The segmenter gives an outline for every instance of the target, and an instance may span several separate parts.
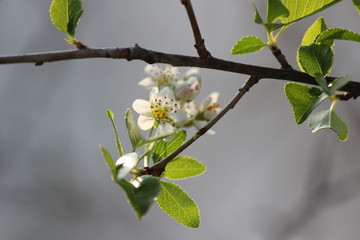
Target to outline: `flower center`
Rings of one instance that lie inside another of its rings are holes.
[[[167,110],[164,108],[153,108],[152,110],[152,114],[155,119],[160,120],[164,120],[168,118],[167,114]]]

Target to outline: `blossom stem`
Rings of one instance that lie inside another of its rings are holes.
[[[179,154],[188,147],[200,137],[204,134],[220,120],[230,109],[234,108],[240,99],[257,83],[258,83],[259,79],[257,76],[250,76],[243,86],[239,89],[237,93],[231,101],[211,120],[192,137],[176,150],[161,161],[152,166],[145,174],[150,174],[154,176],[161,176],[164,171],[167,164],[171,161]]]

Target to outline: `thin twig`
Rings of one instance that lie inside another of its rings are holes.
[[[194,46],[197,50],[198,54],[201,59],[209,59],[212,57],[210,53],[206,48],[205,46],[205,42],[201,35],[200,29],[198,25],[194,11],[191,2],[191,0],[181,0],[182,5],[183,4],[185,8],[190,21],[193,33],[195,40],[195,44]]]
[[[152,166],[149,170],[143,173],[146,174],[150,174],[156,176],[160,176],[164,171],[167,164],[184,150],[188,147],[204,134],[218,122],[228,111],[234,107],[245,94],[245,93],[249,91],[251,87],[258,83],[259,79],[256,75],[250,77],[239,90],[232,100],[211,120],[192,137],[176,150],[161,161]]]
[[[34,63],[37,65],[41,65],[46,62],[70,60],[90,58],[105,58],[133,60],[141,60],[151,64],[154,63],[167,63],[176,66],[181,66],[196,67],[219,70],[249,75],[255,75],[260,79],[273,79],[284,80],[314,85],[318,85],[314,78],[305,73],[293,70],[281,69],[277,69],[233,62],[212,57],[211,59],[205,61],[197,57],[165,53],[144,49],[137,45],[135,47],[123,48],[104,48],[96,49],[90,48],[78,50],[59,51],[7,56],[0,56],[0,64],[30,63]],[[360,82],[351,81],[340,90],[352,93],[351,97],[355,98],[360,95]],[[326,77],[327,81],[330,82],[334,80],[334,77]]]
[[[280,68],[282,69],[286,69],[291,70],[293,69],[291,65],[290,65],[286,59],[285,55],[283,55],[280,49],[276,46],[270,46],[270,49],[273,54],[277,60],[280,64]]]

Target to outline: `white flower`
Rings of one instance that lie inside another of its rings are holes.
[[[121,179],[125,177],[137,164],[139,157],[137,153],[133,152],[124,155],[117,160],[116,162],[116,166],[120,166],[120,167],[117,174],[117,179]]]
[[[208,121],[210,120],[216,115],[220,112],[220,104],[217,102],[219,94],[218,92],[213,92],[206,98],[201,102],[200,107],[200,112],[203,112],[203,118]]]
[[[175,131],[174,126],[175,124],[180,125],[185,122],[186,122],[187,118],[186,113],[181,109],[179,105],[175,100],[173,91],[168,87],[164,87],[159,92],[158,87],[154,87],[151,91],[150,96],[150,101],[140,99],[136,99],[133,104],[133,109],[140,115],[138,119],[138,125],[140,129],[144,130],[148,130],[153,127],[157,128],[156,135],[169,135]]]
[[[199,94],[200,90],[201,78],[198,78],[194,76],[192,76],[190,77],[184,81],[185,80],[178,81],[175,86],[175,95],[177,99],[185,101],[190,101],[192,100]]]
[[[146,87],[147,89],[151,89],[156,86],[161,85],[170,85],[177,81],[180,74],[180,72],[178,68],[167,64],[154,64],[150,65],[145,66],[145,72],[151,77],[148,77],[139,82],[139,85],[142,86]]]

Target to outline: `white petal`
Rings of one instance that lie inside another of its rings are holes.
[[[193,76],[194,76],[199,79],[201,80],[201,77],[199,73],[199,69],[197,68],[193,68],[189,69],[184,75],[183,78],[184,80],[188,79]]]
[[[150,106],[150,102],[142,99],[137,99],[133,102],[132,106],[133,108],[138,114],[143,115],[149,116],[150,110],[151,112]]]
[[[212,103],[216,103],[218,99],[219,95],[219,93],[217,92],[213,92],[204,99],[202,101],[200,105],[201,110],[203,110],[203,111],[207,109]]]
[[[152,89],[152,87],[156,86],[156,83],[152,78],[148,77],[149,78],[146,78],[142,80],[137,84],[141,86],[142,86],[148,89]]]
[[[123,164],[123,166],[131,168],[135,167],[137,163],[138,159],[139,158],[137,153],[133,152],[132,153],[128,153],[119,158],[116,162],[116,164],[117,166]]]
[[[175,129],[174,128],[170,123],[165,122],[161,122],[160,124],[159,122],[158,128],[156,134],[156,136],[165,136],[169,135],[173,133]]]
[[[151,102],[154,101],[155,98],[157,98],[159,91],[158,87],[153,87],[151,90],[150,95],[149,93],[149,98]]]
[[[154,118],[145,116],[144,115],[140,115],[137,122],[140,129],[145,131],[148,130],[153,127],[155,122]]]
[[[187,121],[187,115],[185,111],[181,109],[176,109],[176,112],[173,112],[169,114],[169,117],[176,123],[180,123],[186,121]]]
[[[207,97],[211,98],[212,102],[212,103],[216,103],[218,101],[219,93],[220,92],[214,92],[212,93]]]
[[[165,87],[161,89],[157,96],[159,97],[163,97],[166,96],[167,98],[174,99],[174,93],[169,87]]]

